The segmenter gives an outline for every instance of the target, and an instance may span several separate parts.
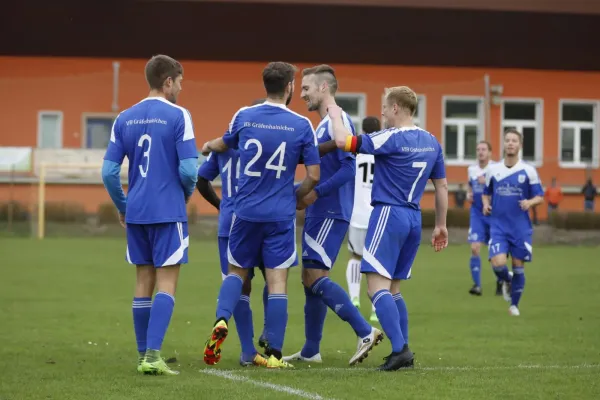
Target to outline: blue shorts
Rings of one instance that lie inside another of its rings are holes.
[[[304,226],[302,246],[303,251],[302,255],[303,267],[308,268],[326,269],[329,270],[333,267],[348,230],[349,223],[343,220],[315,218],[306,218]]]
[[[407,207],[376,205],[371,214],[369,222],[361,266],[361,273],[376,273],[391,280],[405,280],[410,278],[412,266],[421,242],[421,211]]]
[[[151,265],[158,267],[180,264],[184,264],[188,262],[188,251],[189,239],[187,222],[174,222],[170,223],[146,224],[126,224],[127,250],[126,259],[130,264],[141,265]]]
[[[221,271],[223,280],[228,274],[228,269],[229,265],[228,256],[227,250],[228,250],[229,237],[224,237],[218,236],[218,243],[220,262]],[[248,274],[248,278],[251,279],[254,277],[254,269],[251,269]],[[262,270],[264,270],[264,267],[260,266],[258,267]]]
[[[242,220],[234,215],[229,238],[228,251],[228,263],[243,268],[252,268],[260,265],[272,269],[280,269],[292,267],[298,264],[296,248],[296,223],[295,219],[288,221],[266,222],[253,222]]]
[[[471,212],[470,217],[470,225],[468,235],[468,243],[488,243],[490,238],[490,228],[489,217],[484,216],[478,213]]]
[[[526,262],[532,262],[532,232],[507,233],[504,229],[492,226],[491,231],[491,238],[489,242],[489,258],[502,254],[510,255],[512,259],[517,259]]]

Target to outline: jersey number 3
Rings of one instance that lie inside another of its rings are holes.
[[[276,177],[278,180],[281,176],[282,171],[286,171],[287,167],[283,165],[285,156],[286,142],[283,141],[266,163],[265,168],[266,169],[277,171]],[[261,142],[256,139],[251,139],[246,142],[245,147],[246,151],[251,145],[255,145],[257,148],[256,154],[245,167],[244,172],[245,175],[255,177],[260,177],[263,173],[260,171],[251,171],[250,169],[261,157],[263,149]],[[277,164],[273,163],[278,156]]]
[[[148,142],[148,146],[147,150],[143,152],[143,157],[146,158],[145,169],[143,168],[142,164],[139,165],[139,169],[141,176],[145,178],[147,175],[149,169],[150,159],[151,137],[147,134],[143,134],[140,138],[137,145],[143,149],[144,147],[144,142],[146,141]]]

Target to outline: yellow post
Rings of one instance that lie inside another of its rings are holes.
[[[45,229],[45,182],[46,166],[44,162],[40,166],[39,178],[38,197],[38,239],[44,239]]]

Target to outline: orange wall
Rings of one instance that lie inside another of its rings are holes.
[[[503,97],[543,98],[544,162],[539,171],[543,182],[548,182],[555,175],[563,185],[582,185],[585,179],[585,171],[581,169],[560,169],[557,162],[558,154],[559,99],[600,99],[600,73],[469,68],[416,67],[350,65],[335,65],[341,92],[366,93],[368,115],[380,115],[382,88],[402,84],[410,86],[417,92],[426,96],[426,128],[442,140],[442,95],[484,95],[483,75],[489,73],[492,85],[501,84],[504,88]],[[84,112],[111,112],[112,96],[112,59],[42,58],[0,57],[0,116],[3,124],[0,130],[0,146],[37,146],[37,113],[41,110],[59,110],[64,113],[63,130],[63,147],[81,147],[82,116]],[[264,63],[209,62],[182,61],[185,72],[180,104],[192,112],[199,147],[206,140],[222,134],[235,111],[241,106],[263,96],[261,73]],[[121,110],[137,102],[148,93],[143,74],[145,60],[120,60],[119,106]],[[491,112],[491,143],[498,150],[500,138],[500,106],[493,106]],[[448,167],[448,178],[451,183],[466,181],[466,167]],[[317,122],[316,113],[308,114],[299,96],[299,84],[291,108]],[[600,168],[593,171],[595,182],[600,181]]]

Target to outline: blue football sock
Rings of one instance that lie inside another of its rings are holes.
[[[406,344],[408,344],[409,337],[408,334],[408,313],[406,304],[403,298],[402,294],[398,293],[392,296],[394,300],[399,314],[400,322],[400,326],[402,335]]]
[[[222,319],[229,321],[241,296],[243,280],[238,274],[229,274],[222,283],[219,294],[216,315],[217,320]]]
[[[392,348],[392,352],[401,352],[404,346],[405,342],[400,325],[400,318],[398,309],[389,290],[381,290],[376,292],[372,299],[372,302],[376,309],[376,313],[380,323],[385,333],[391,342]]]
[[[169,325],[173,310],[175,301],[174,297],[170,294],[163,292],[158,292],[155,296],[151,308],[147,334],[147,349],[159,351],[160,350]]]
[[[268,295],[267,338],[269,344],[269,348],[280,354],[283,347],[285,333],[288,317],[287,309],[288,301],[286,294],[272,294]]]
[[[511,289],[511,305],[518,306],[521,297],[524,290],[525,282],[525,276],[523,267],[513,267],[513,275]]]
[[[360,313],[360,312],[352,303],[350,298],[345,290],[339,285],[331,280],[327,277],[321,277],[312,284],[311,290],[322,298],[323,302],[339,316],[343,320],[349,323],[354,330],[357,336],[362,338],[368,336],[371,332],[372,328]]]
[[[502,266],[496,267],[493,267],[494,272],[500,281],[504,281],[509,282],[510,278],[509,271],[506,265]]]
[[[480,276],[481,268],[481,260],[479,256],[471,256],[470,261],[470,268],[473,281],[476,286],[481,286],[481,280]]]
[[[133,318],[134,328],[136,339],[138,352],[145,353],[147,348],[147,334],[150,315],[152,305],[152,301],[151,297],[139,297],[141,298],[134,297],[132,305]]]
[[[320,352],[320,342],[322,338],[323,329],[327,311],[327,305],[325,304],[320,296],[316,295],[308,288],[304,287],[304,289],[306,300],[304,309],[305,317],[305,335],[306,341],[304,347],[302,348],[301,355],[308,358],[312,357]]]
[[[269,296],[267,283],[265,281],[265,284],[263,290],[263,310],[264,314],[263,327],[263,331],[261,336],[266,336],[266,331],[267,333],[266,326],[267,316],[268,300],[268,296]]]
[[[257,353],[253,343],[254,334],[253,327],[252,311],[250,307],[250,296],[242,295],[235,308],[233,315],[240,340],[242,353],[248,357],[252,357]]]

